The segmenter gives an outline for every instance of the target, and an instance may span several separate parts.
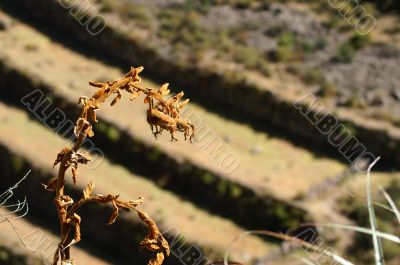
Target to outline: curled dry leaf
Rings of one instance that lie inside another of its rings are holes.
[[[118,94],[117,95],[111,103],[111,106],[114,106],[122,97],[122,93],[118,90],[117,89],[114,93]]]
[[[133,200],[128,201],[128,204],[131,205],[129,206],[134,208],[136,207],[143,203],[144,199],[141,197],[140,196],[137,200],[131,201]]]
[[[86,136],[91,137],[95,136],[94,135],[94,133],[92,129],[92,126],[86,119],[80,118],[77,121],[74,129],[74,133],[76,137],[80,137],[82,134],[82,138],[85,138]],[[93,114],[95,119],[95,113],[93,113]]]
[[[71,150],[71,148],[67,147],[65,148],[60,152],[57,154],[57,157],[53,165],[53,167],[54,167],[61,162],[65,155],[69,153]]]
[[[94,187],[95,187],[93,183],[94,182],[90,182],[87,186],[83,192],[83,195],[84,199],[88,199],[93,191]]]
[[[139,198],[138,200],[125,202],[117,199],[112,200],[113,210],[112,214],[109,219],[108,221],[108,225],[110,225],[114,223],[119,214],[119,210],[120,208],[126,211],[128,211],[134,209],[143,202],[143,198]]]
[[[140,243],[140,249],[146,248],[147,249],[151,251],[160,252],[164,252],[168,257],[170,254],[170,250],[169,245],[167,241],[160,232],[158,228],[153,219],[150,218],[147,213],[137,210],[139,216],[142,221],[147,225],[148,229],[148,233],[145,237]]]
[[[188,104],[189,100],[187,99],[179,104],[179,102],[184,95],[183,91],[177,94],[169,99],[164,99],[164,96],[169,94],[168,84],[165,84],[157,90],[153,89],[147,95],[144,102],[149,104],[149,108],[147,112],[147,121],[150,125],[152,132],[156,138],[163,130],[167,130],[171,136],[171,141],[177,141],[174,135],[175,132],[183,132],[186,141],[189,137],[191,143],[193,139],[195,134],[195,128],[193,123],[188,120],[180,118],[180,112],[183,107]],[[159,101],[154,105],[154,100]],[[192,133],[189,131],[192,130]]]
[[[68,161],[71,166],[71,168],[73,180],[74,185],[76,185],[76,180],[78,168],[79,163],[80,164],[86,164],[91,161],[91,158],[89,154],[87,153],[78,153],[72,152],[72,154],[70,160]]]
[[[65,210],[74,203],[73,199],[67,195],[63,195],[55,199],[58,208],[62,209],[66,209]]]
[[[89,85],[92,85],[90,86],[101,88],[107,86],[107,83],[98,81],[89,81]]]
[[[74,237],[72,242],[65,247],[69,247],[72,246],[72,245],[77,243],[81,240],[80,225],[81,221],[81,217],[75,213],[74,212],[73,216],[69,217],[66,221],[66,223],[68,223],[74,226]]]
[[[170,89],[168,89],[169,83],[167,83],[163,84],[160,88],[160,94],[163,96],[169,95],[170,93]]]
[[[145,69],[143,68],[145,67],[141,66],[136,68],[132,67],[131,67],[130,71],[124,76],[127,78],[131,78],[132,80],[132,81],[140,83],[141,81],[141,77],[140,79],[139,74]]]
[[[155,257],[148,262],[148,265],[161,265],[163,263],[164,259],[164,253],[160,252],[158,252]]]
[[[114,199],[112,202],[113,207],[113,211],[112,214],[109,219],[107,224],[110,225],[114,223],[119,214],[119,209]]]

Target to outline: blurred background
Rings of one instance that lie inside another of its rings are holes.
[[[171,143],[167,132],[156,140],[149,129],[143,97],[129,102],[127,94],[112,108],[105,104],[98,113],[99,120],[94,129],[95,135],[84,146],[94,158],[90,165],[80,167],[76,187],[67,172],[67,189],[76,199],[91,180],[96,184],[95,193],[118,194],[125,200],[145,197],[141,208],[151,215],[171,242],[172,253],[166,264],[204,264],[222,260],[230,243],[246,231],[265,230],[304,236],[304,223],[331,223],[369,226],[366,198],[366,177],[357,159],[382,156],[374,170],[372,182],[374,201],[386,203],[378,185],[386,189],[396,204],[400,202],[400,22],[398,1],[358,1],[190,0],[1,0],[0,5],[0,142],[1,193],[14,185],[31,169],[30,173],[14,192],[8,203],[26,197],[29,204],[28,215],[12,221],[20,236],[6,222],[0,223],[0,264],[15,265],[50,264],[58,241],[59,227],[52,194],[41,186],[58,173],[52,166],[58,152],[71,142],[73,124],[81,111],[77,101],[81,95],[90,96],[95,90],[87,84],[89,80],[107,81],[120,78],[134,66],[144,66],[143,85],[154,89],[167,82],[174,93],[184,91],[190,103],[182,115],[196,123],[196,138],[192,144],[180,137],[178,143]],[[111,206],[87,205],[79,213],[82,218],[82,242],[72,248],[72,255],[78,264],[146,264],[147,253],[138,253],[138,243],[147,231],[135,214],[123,213],[114,225],[107,227],[106,222],[112,210]],[[282,241],[264,236],[250,234],[231,245],[230,260],[246,264],[305,264],[298,257],[304,257],[319,265],[331,263],[302,249],[282,248]],[[371,237],[339,229],[317,228],[315,232],[322,249],[330,249],[357,264],[374,264]],[[393,213],[377,205],[378,229],[398,236],[400,228]],[[387,264],[400,264],[399,245],[384,241],[383,247]],[[6,204],[1,204],[0,214],[8,214]]]

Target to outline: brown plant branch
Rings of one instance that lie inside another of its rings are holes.
[[[132,94],[130,100],[134,100],[141,94],[145,95],[144,103],[148,104],[147,121],[155,137],[164,130],[170,131],[172,141],[176,141],[174,132],[183,132],[185,139],[193,140],[195,127],[193,123],[179,117],[180,111],[189,101],[188,99],[180,103],[178,102],[184,95],[183,91],[168,99],[165,97],[169,95],[168,83],[163,85],[158,89],[141,87],[141,79],[138,74],[143,71],[143,67],[132,68],[123,78],[113,81],[102,82],[90,80],[89,85],[98,89],[89,99],[83,95],[78,99],[78,104],[82,104],[82,110],[74,129],[75,141],[73,146],[64,148],[57,156],[53,166],[59,165],[58,177],[51,179],[48,183],[43,185],[46,190],[55,192],[55,202],[61,228],[59,245],[54,255],[52,265],[57,265],[60,259],[62,264],[73,264],[70,254],[70,247],[81,240],[81,234],[80,230],[81,218],[76,212],[82,205],[92,202],[103,204],[112,203],[113,211],[108,221],[109,225],[113,224],[118,216],[120,209],[127,211],[135,210],[139,217],[148,226],[148,234],[139,244],[141,250],[145,248],[156,253],[148,263],[150,265],[161,265],[165,259],[170,253],[169,244],[162,235],[154,221],[144,212],[135,208],[143,202],[142,198],[132,201],[123,201],[118,199],[119,195],[92,195],[94,187],[93,183],[88,184],[83,192],[83,196],[76,202],[69,196],[65,194],[65,174],[70,167],[74,185],[76,186],[79,164],[87,164],[92,160],[89,154],[79,152],[85,139],[94,136],[92,124],[98,122],[96,113],[104,102],[111,96],[115,96],[111,102],[111,106],[115,105],[122,97],[122,91]]]

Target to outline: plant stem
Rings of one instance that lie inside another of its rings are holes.
[[[72,149],[67,152],[63,157],[59,167],[58,175],[57,179],[56,196],[54,202],[56,205],[59,220],[60,224],[60,230],[61,245],[59,250],[61,258],[61,262],[70,260],[70,248],[68,245],[68,237],[70,229],[70,225],[67,221],[67,211],[65,207],[60,207],[59,203],[64,195],[65,183],[65,173],[68,168],[66,164],[70,159],[73,152],[77,152],[82,145],[83,142],[86,137],[86,130],[90,125],[86,124],[83,128],[82,133],[76,138],[75,143]]]

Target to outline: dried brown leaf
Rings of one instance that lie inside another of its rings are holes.
[[[78,153],[72,152],[72,154],[70,160],[68,161],[71,168],[72,176],[74,185],[76,185],[76,180],[78,169],[78,165],[81,164],[87,164],[91,159],[90,155],[87,153]]]
[[[89,137],[93,137],[94,135],[94,133],[92,129],[92,126],[90,126],[86,131],[87,136]]]
[[[145,198],[139,197],[138,199],[133,201],[131,200],[128,202],[130,206],[134,208],[143,203],[144,199]]]
[[[115,91],[115,92],[117,95],[111,103],[111,106],[114,106],[122,97],[122,95],[120,91],[118,90]]]
[[[112,202],[113,208],[113,212],[108,221],[108,225],[110,225],[114,223],[119,214],[119,209],[114,199]]]
[[[132,94],[130,99],[131,101],[137,98],[140,94],[139,92],[135,92],[135,91],[130,94]]]
[[[166,95],[170,94],[170,90],[168,89],[169,83],[166,83],[162,85],[159,90],[161,95],[163,96],[167,96]]]
[[[91,161],[91,157],[89,153],[85,152],[83,153],[77,153],[73,154],[76,156],[74,158],[77,162],[78,163],[82,164],[86,164]]]
[[[78,118],[78,119],[74,128],[74,133],[76,137],[80,137],[79,136],[84,126],[87,121],[83,118]]]
[[[177,109],[179,110],[183,108],[184,106],[188,104],[190,100],[188,99],[187,99],[182,102],[178,104],[177,105]]]
[[[148,265],[162,265],[162,264],[164,260],[164,254],[162,252],[158,252],[155,257],[151,259],[148,263]]]
[[[136,68],[132,67],[131,68],[130,72],[129,72],[124,76],[127,78],[132,78],[132,80],[136,82],[140,82],[141,81],[141,77],[140,79],[139,75],[144,69],[145,68],[141,66]]]
[[[78,103],[76,104],[81,104],[86,105],[87,103],[87,97],[85,96],[81,96],[80,98],[79,96]]]
[[[72,198],[67,195],[63,195],[60,197],[55,199],[56,203],[59,208],[65,208],[65,209],[72,205],[74,202]]]
[[[150,218],[147,213],[137,210],[139,216],[142,221],[147,225],[148,229],[148,234],[139,244],[141,249],[146,248],[149,250],[154,251],[161,252],[159,251],[164,251],[168,257],[170,254],[170,249],[169,245],[167,241],[160,232],[158,228],[153,219]]]
[[[89,81],[89,85],[92,85],[90,86],[101,88],[107,85],[108,84],[103,82],[97,81]]]
[[[83,192],[84,199],[88,199],[93,191],[93,190],[95,186],[93,183],[94,182],[90,182],[87,186]]]
[[[181,92],[172,97],[166,101],[167,106],[168,105],[172,105],[176,103],[184,96],[184,92],[182,90]]]
[[[108,203],[112,201],[117,199],[119,195],[115,195],[109,194],[105,196],[103,195],[99,195],[91,196],[91,199],[96,202],[101,203],[103,204]]]
[[[65,155],[71,151],[71,148],[67,147],[65,148],[61,151],[61,152],[57,154],[57,157],[53,165],[54,168],[58,163],[60,163],[64,157],[64,155]]]
[[[74,226],[74,234],[73,241],[67,246],[65,248],[69,247],[81,241],[80,225],[81,221],[81,217],[78,215],[74,213],[73,216],[72,216],[67,219],[67,223],[68,223]]]
[[[56,176],[54,179],[53,177],[50,181],[49,180],[47,184],[43,184],[42,182],[42,184],[45,190],[50,191],[54,191],[56,190],[58,178]]]

